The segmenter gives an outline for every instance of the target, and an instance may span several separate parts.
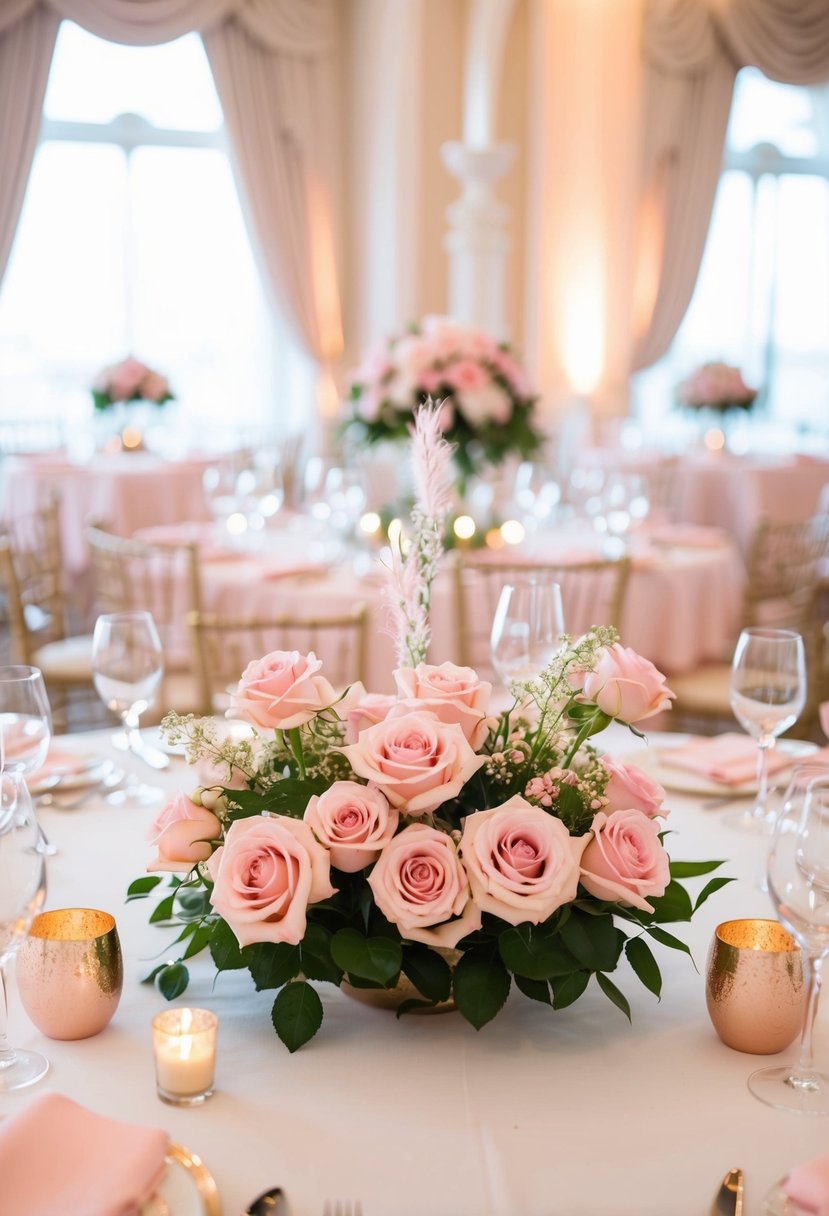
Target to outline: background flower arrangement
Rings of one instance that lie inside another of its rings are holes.
[[[443,400],[441,421],[446,439],[455,445],[454,460],[464,478],[486,466],[498,464],[510,454],[527,460],[544,442],[534,420],[535,397],[509,346],[476,329],[468,328],[446,317],[426,316],[405,334],[393,336],[369,352],[351,379],[343,434],[371,444],[386,440],[408,440],[414,413],[429,398]]]
[[[630,1017],[628,1001],[610,977],[624,956],[644,986],[660,995],[660,968],[646,940],[688,951],[664,926],[689,917],[728,878],[710,878],[694,903],[679,879],[710,873],[722,862],[671,863],[662,840],[663,790],[639,769],[601,756],[589,740],[615,719],[633,725],[668,707],[673,696],[652,664],[618,643],[615,631],[598,626],[576,644],[566,637],[556,659],[534,680],[514,685],[513,707],[498,716],[490,713],[491,686],[466,667],[426,664],[430,586],[440,560],[447,446],[439,437],[439,414],[427,409],[417,419],[418,492],[411,549],[394,560],[388,585],[398,644],[397,695],[370,695],[357,685],[338,696],[314,654],[275,652],[248,664],[234,695],[230,715],[252,724],[252,738],[223,739],[214,720],[170,715],[164,722],[171,742],[185,742],[188,759],[203,765],[201,786],[167,805],[153,827],[156,856],[147,869],[172,872],[171,888],[157,904],[150,920],[179,927],[180,957],[148,975],[170,999],[187,988],[187,960],[207,947],[218,970],[248,968],[258,989],[279,989],[271,1013],[276,1032],[291,1051],[308,1041],[322,1024],[323,1007],[312,981],[388,990],[404,975],[418,993],[399,1008],[430,1007],[451,998],[463,1016],[479,1029],[501,1009],[513,983],[525,996],[560,1010],[578,999],[593,977],[609,999]],[[163,880],[155,873],[130,885],[129,898],[145,898]]]
[[[751,410],[757,397],[757,391],[747,386],[739,369],[723,362],[706,362],[697,369],[678,386],[677,397],[680,404],[686,408],[715,410],[723,413],[732,409]]]
[[[137,359],[130,357],[104,368],[96,378],[92,388],[95,411],[107,410],[117,402],[143,401],[161,406],[174,398],[168,380]]]

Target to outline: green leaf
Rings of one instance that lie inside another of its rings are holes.
[[[690,897],[685,888],[675,881],[671,881],[661,897],[652,897],[649,901],[654,908],[653,920],[658,923],[683,922],[692,920],[693,908]]]
[[[625,951],[628,960],[635,973],[645,987],[659,998],[661,997],[662,977],[659,967],[653,954],[646,942],[640,937],[632,937],[626,942]]]
[[[196,927],[186,948],[183,954],[183,959],[188,959],[199,953],[209,945],[212,932],[212,925],[202,925]]]
[[[441,956],[425,947],[406,947],[403,952],[402,970],[418,991],[429,1003],[447,1000],[451,992],[452,980],[452,970]]]
[[[149,923],[156,923],[164,921],[170,921],[173,917],[174,904],[176,896],[174,892],[163,899],[157,904],[149,918]]]
[[[618,1007],[625,1015],[630,1022],[631,1020],[631,1012],[629,1003],[624,995],[612,981],[607,976],[600,972],[596,972],[596,979],[601,989],[612,1003]]]
[[[135,879],[129,886],[127,892],[127,901],[139,898],[145,898],[162,880],[160,876],[155,875]]]
[[[580,970],[573,972],[567,976],[555,978],[552,982],[553,990],[553,1009],[558,1010],[563,1009],[575,1002],[584,992],[589,982],[590,972]]]
[[[332,933],[323,926],[316,924],[309,924],[299,947],[301,971],[307,979],[329,982],[339,985],[342,978],[342,971],[333,960],[331,954]]]
[[[580,911],[572,910],[570,918],[561,927],[561,936],[565,946],[583,968],[589,971],[612,971],[616,966],[623,943],[623,935],[615,928],[612,915],[590,916]]]
[[[732,877],[719,877],[709,881],[699,894],[693,907],[694,913],[707,900],[709,896],[730,883],[736,880]]]
[[[566,951],[556,937],[549,936],[533,925],[524,924],[507,929],[499,935],[498,942],[499,953],[504,963],[515,975],[534,980],[547,980],[556,975],[570,974],[576,964],[574,957]]]
[[[453,984],[453,992],[458,1011],[478,1030],[494,1017],[504,1005],[510,989],[510,975],[499,958],[487,959],[470,951],[462,955],[455,969]]]
[[[299,947],[281,943],[264,942],[246,947],[243,952],[243,959],[251,974],[257,991],[282,987],[295,977],[301,971],[300,952]]]
[[[647,933],[659,943],[670,948],[682,951],[692,958],[691,952],[688,946],[678,938],[664,930],[656,926],[646,926]]]
[[[523,994],[533,1000],[549,1005],[553,1004],[549,984],[543,981],[529,979],[524,976],[516,974],[514,977],[516,985]]]
[[[336,964],[350,974],[382,984],[389,984],[399,973],[402,963],[402,948],[400,943],[384,937],[366,938],[355,929],[345,928],[335,934],[331,943],[331,954]]]
[[[210,912],[211,908],[208,889],[197,889],[179,890],[176,901],[177,911],[181,917],[196,919]]]
[[[185,991],[189,982],[189,971],[180,961],[162,968],[157,977],[157,988],[168,1001],[175,999]]]
[[[309,984],[303,981],[294,981],[286,985],[275,999],[272,1009],[272,1020],[276,1033],[288,1049],[292,1053],[313,1037],[320,1028],[323,1018],[323,1008],[319,996]]]
[[[218,920],[212,927],[209,947],[214,963],[219,971],[241,969],[246,965],[236,938],[233,932],[224,920]]]
[[[289,777],[275,782],[264,794],[258,791],[229,789],[225,791],[231,805],[231,819],[238,819],[259,815],[264,811],[301,818],[312,795],[323,793],[330,783],[324,777],[318,777],[304,779]]]
[[[160,973],[169,964],[163,963],[153,968],[151,972],[146,975],[140,982],[143,983],[148,983],[153,982]]]
[[[670,871],[671,877],[677,879],[694,877],[709,873],[723,865],[725,861],[715,861],[694,862],[670,861]]]

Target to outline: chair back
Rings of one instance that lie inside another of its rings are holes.
[[[470,554],[455,553],[454,558],[456,642],[457,663],[472,667],[481,675],[491,675],[490,636],[493,618],[502,588],[513,579],[537,576],[560,584],[565,627],[570,636],[578,637],[594,625],[620,626],[630,569],[630,558],[573,561],[545,561],[536,563],[496,561]]]
[[[197,658],[202,713],[211,714],[228,708],[228,691],[235,686],[248,663],[275,650],[297,650],[304,654],[312,650],[323,663],[322,673],[339,692],[359,679],[364,681],[368,614],[365,604],[356,604],[345,614],[320,617],[289,614],[266,618],[230,618],[196,612],[189,613],[187,618]]]
[[[44,645],[63,639],[67,634],[66,605],[63,582],[58,499],[53,497],[42,508],[11,523],[0,524],[0,576],[6,592],[11,646],[15,661],[26,664],[33,664],[35,652]]]

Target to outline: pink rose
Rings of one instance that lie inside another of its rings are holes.
[[[457,796],[463,786],[488,758],[474,754],[459,725],[441,722],[434,714],[421,711],[388,718],[361,733],[356,743],[342,748],[355,773],[376,784],[392,804],[411,816],[418,817],[433,811],[441,804]]]
[[[617,902],[649,912],[654,910],[645,897],[662,896],[670,880],[668,856],[660,842],[658,825],[641,810],[616,810],[609,816],[602,812],[596,814],[581,861],[581,883],[597,899]]]
[[[516,795],[501,806],[469,815],[464,824],[460,848],[476,904],[482,909],[514,925],[526,922],[537,924],[547,919],[557,908],[575,898],[579,879],[579,862],[588,837],[573,838],[560,820]]]
[[[380,722],[386,718],[388,714],[398,703],[397,697],[391,694],[366,694],[354,704],[349,707],[345,714],[346,728],[346,743],[355,743],[361,731]]]
[[[330,862],[328,852],[315,838],[309,824],[284,816],[257,816],[234,821],[226,833],[224,845],[213,854],[207,867],[214,884],[210,903],[235,934],[241,947],[260,942],[284,942],[298,945],[305,935],[307,906],[336,894],[330,880]]]
[[[143,400],[160,403],[170,396],[169,383],[166,378],[153,371],[148,371],[139,384],[137,391]]]
[[[629,648],[615,643],[599,651],[598,663],[593,671],[586,673],[583,685],[582,700],[596,704],[608,716],[630,723],[641,721],[669,708],[675,694],[666,686],[665,678],[652,663]]]
[[[387,919],[396,925],[404,938],[434,946],[452,948],[466,935],[481,927],[481,912],[471,900],[468,878],[458,857],[457,848],[451,837],[424,824],[413,824],[406,828],[387,845],[368,878],[377,906]]]
[[[211,842],[221,838],[221,824],[216,815],[184,794],[179,794],[169,802],[157,816],[150,829],[148,837],[157,850],[157,855],[147,867],[148,871],[188,872],[199,862],[208,860],[213,852]]]
[[[445,662],[439,666],[422,663],[416,668],[399,668],[394,674],[402,705],[408,710],[420,708],[435,714],[442,722],[459,724],[469,744],[476,751],[481,747],[493,723],[487,716],[492,689],[492,684],[481,681],[474,669]]]
[[[114,401],[125,401],[133,397],[149,369],[139,360],[129,357],[110,369],[109,394]]]
[[[490,377],[487,371],[478,363],[471,359],[462,359],[450,365],[445,371],[445,380],[459,393],[473,393],[485,388],[490,384]]]
[[[330,850],[331,863],[340,870],[353,873],[372,863],[393,837],[399,822],[399,812],[389,806],[388,801],[378,789],[352,781],[337,781],[321,795],[312,797],[305,811],[304,818],[320,841]]]
[[[326,678],[319,674],[322,664],[311,651],[306,656],[297,651],[275,651],[248,664],[235,691],[231,696],[231,704],[226,716],[244,720],[259,728],[288,730],[303,725],[337,701],[337,694]]]
[[[512,400],[497,384],[489,383],[473,391],[458,392],[456,396],[457,405],[464,416],[472,425],[483,425],[491,421],[503,424],[508,422],[512,414]]]
[[[605,792],[608,802],[604,809],[605,813],[610,814],[615,811],[635,807],[650,817],[668,814],[661,809],[666,795],[664,788],[635,765],[622,763],[605,756],[601,762],[610,776]]]

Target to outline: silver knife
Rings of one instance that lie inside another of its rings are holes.
[[[711,1216],[742,1216],[743,1208],[743,1169],[731,1169],[725,1175],[714,1203],[711,1210]]]

